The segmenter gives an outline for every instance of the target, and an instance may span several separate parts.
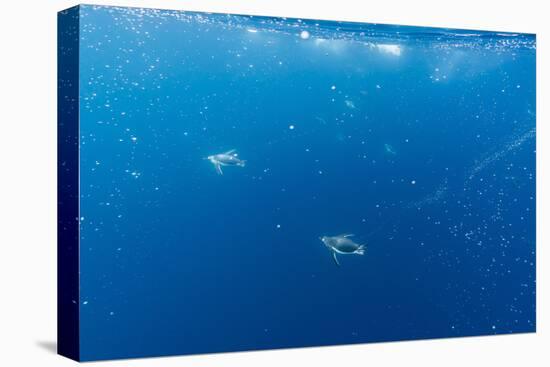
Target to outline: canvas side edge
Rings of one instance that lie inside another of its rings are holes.
[[[57,135],[58,139],[57,146],[57,207],[58,211],[57,248],[57,353],[74,360],[80,360],[79,268],[79,85],[79,64],[80,10],[79,5],[59,12],[57,16],[58,26],[57,34],[58,42],[57,81],[58,85],[57,96]]]

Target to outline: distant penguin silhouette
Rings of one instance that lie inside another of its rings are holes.
[[[359,245],[349,238],[355,235],[351,234],[341,234],[343,235],[331,236],[326,236],[320,237],[320,239],[328,249],[332,251],[333,258],[336,264],[340,266],[337,256],[337,254],[345,254],[347,255],[352,254],[359,255],[363,255],[365,250],[365,245]]]
[[[235,166],[244,167],[246,161],[238,158],[235,148],[231,150],[224,153],[211,155],[206,158],[215,166],[216,171],[219,175],[223,175],[222,166]]]

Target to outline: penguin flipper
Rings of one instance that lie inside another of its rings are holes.
[[[336,254],[337,253],[333,251],[332,254],[333,254],[333,258],[337,266],[340,266],[340,264],[337,258]]]

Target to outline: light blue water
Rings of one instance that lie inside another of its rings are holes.
[[[535,331],[535,39],[533,35],[257,17],[203,14],[153,10],[82,6],[81,11],[80,91],[81,273],[81,346],[83,359],[115,358],[524,332]],[[319,237],[353,233],[353,242],[365,246],[365,254],[338,254],[339,267]],[[207,157],[234,149],[245,165],[222,166],[223,176]]]

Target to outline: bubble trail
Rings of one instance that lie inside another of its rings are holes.
[[[504,146],[501,150],[497,151],[492,154],[481,160],[471,169],[469,171],[467,175],[467,181],[471,181],[475,176],[488,166],[494,162],[502,158],[511,152],[517,150],[526,140],[536,137],[536,128],[532,128],[532,129],[526,132]]]

